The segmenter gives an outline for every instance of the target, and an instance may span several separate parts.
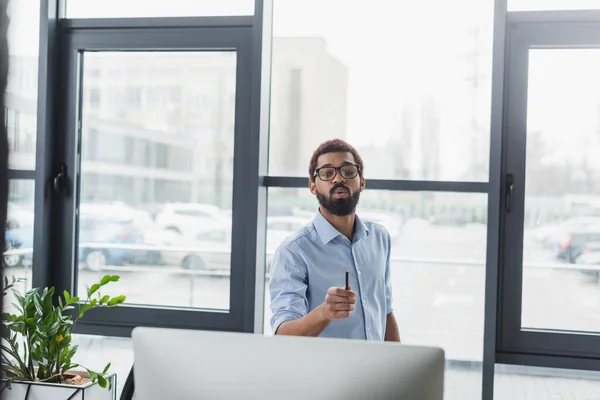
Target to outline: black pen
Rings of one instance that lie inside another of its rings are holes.
[[[350,271],[346,270],[345,275],[345,289],[348,290],[349,290],[349,272]]]

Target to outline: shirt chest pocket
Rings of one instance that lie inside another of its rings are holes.
[[[379,279],[385,277],[385,269],[387,258],[387,254],[385,249],[378,246],[362,246],[354,250],[354,255],[357,267],[365,274],[375,279]]]

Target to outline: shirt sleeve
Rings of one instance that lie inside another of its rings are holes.
[[[269,289],[271,300],[270,308],[272,312],[271,322],[272,333],[276,333],[280,325],[284,322],[300,318],[307,314],[308,310],[307,288],[308,286],[307,271],[306,267],[297,256],[286,246],[282,246],[274,254],[271,264],[271,273],[269,285]]]
[[[390,235],[386,231],[387,247],[387,253],[385,269],[385,280],[386,302],[386,314],[389,314],[393,312],[393,302],[392,287],[390,265],[391,243],[391,239]]]

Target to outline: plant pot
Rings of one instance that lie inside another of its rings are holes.
[[[0,395],[3,400],[116,400],[116,375],[106,376],[107,381],[112,383],[111,389],[101,387],[96,383],[89,382],[81,385],[35,382],[23,381],[6,383],[2,382],[3,389]],[[78,375],[85,379],[89,377],[86,372],[70,371],[66,374],[73,375]]]

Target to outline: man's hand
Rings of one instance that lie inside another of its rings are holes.
[[[356,294],[350,286],[348,291],[345,288],[333,287],[328,289],[325,300],[321,307],[323,317],[328,321],[336,321],[341,319],[350,317],[355,308],[356,300]]]

